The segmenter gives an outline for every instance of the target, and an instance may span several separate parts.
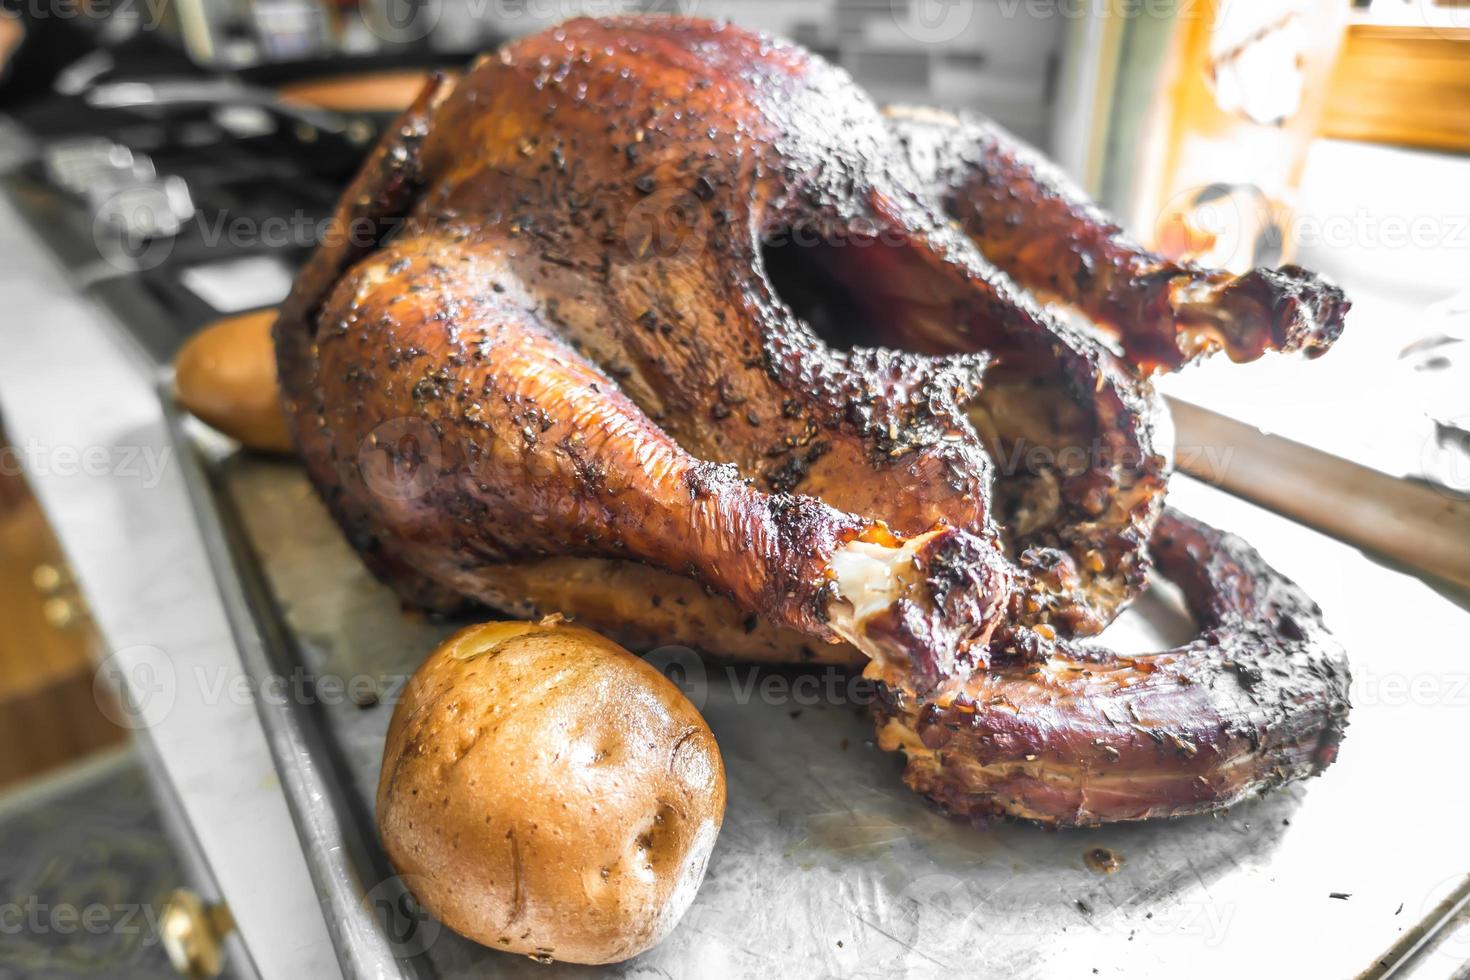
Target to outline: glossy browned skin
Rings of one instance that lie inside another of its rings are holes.
[[[1093,339],[1051,318],[986,260],[941,206],[935,173],[916,173],[887,121],[844,75],[795,47],[704,21],[630,18],[574,21],[483,58],[456,86],[433,85],[374,154],[339,206],[340,224],[368,223],[378,234],[318,249],[283,309],[275,331],[285,404],[310,474],[339,522],[376,572],[416,603],[447,609],[465,597],[506,609],[560,602],[605,628],[631,608],[650,637],[667,615],[629,595],[599,602],[598,589],[635,590],[682,575],[704,590],[683,602],[719,625],[711,648],[757,617],[747,651],[766,658],[809,655],[807,641],[834,642],[834,555],[857,542],[918,547],[903,589],[856,640],[885,682],[912,698],[994,661],[998,668],[1039,656],[1032,631],[1094,634],[1146,583],[1149,538],[1160,511],[1168,463],[1154,445],[1158,398]],[[562,590],[547,578],[568,571]]]
[[[1072,304],[1118,341],[1131,365],[1142,373],[1174,370],[1193,359],[1221,348],[1234,361],[1251,361],[1272,350],[1323,354],[1340,335],[1349,305],[1341,289],[1323,277],[1293,265],[1236,275],[1163,258],[1136,245],[1049,161],[988,121],[924,109],[891,109],[888,116],[917,168],[932,176],[947,207],[988,258],[1023,287],[1044,298]]]
[[[1282,783],[1317,773],[1333,761],[1346,724],[1350,677],[1345,654],[1323,625],[1320,610],[1300,589],[1267,565],[1244,541],[1166,509],[1151,545],[1160,570],[1180,587],[1203,633],[1188,645],[1148,656],[1126,657],[1068,640],[1030,636],[1036,659],[957,678],[938,694],[922,701],[900,686],[884,687],[885,699],[876,709],[881,746],[903,750],[907,758],[906,782],[952,812],[973,816],[1004,814],[1066,827],[1215,811]]]

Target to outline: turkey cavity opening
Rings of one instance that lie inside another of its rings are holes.
[[[859,297],[853,293],[837,274],[846,257],[844,253],[863,246],[844,240],[831,240],[810,228],[784,227],[767,234],[762,240],[761,257],[768,281],[776,296],[825,343],[834,349],[846,351],[859,346],[879,346],[882,332]]]
[[[846,231],[831,235],[808,225],[782,226],[762,236],[761,261],[768,283],[779,300],[833,350],[848,351],[859,346],[919,350],[923,345],[916,342],[926,332],[915,327],[944,303],[951,288],[919,260],[913,245],[894,233],[876,234]]]

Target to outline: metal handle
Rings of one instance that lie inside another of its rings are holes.
[[[42,597],[42,615],[47,624],[56,630],[64,630],[79,623],[85,618],[86,609],[68,569],[64,565],[43,563],[32,568],[31,578],[33,585]]]
[[[1229,465],[1221,469],[1199,454],[1178,454],[1177,467],[1198,478],[1356,546],[1367,549],[1466,589],[1470,589],[1470,503],[1425,485],[1397,478],[1260,430],[1181,400],[1169,399],[1179,446],[1230,448]]]
[[[224,966],[224,939],[236,928],[233,918],[226,904],[209,904],[191,889],[178,888],[171,895],[163,911],[160,923],[161,940],[172,965],[182,975],[194,978],[209,978],[219,976]]]

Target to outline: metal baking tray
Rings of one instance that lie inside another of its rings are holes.
[[[197,512],[285,791],[344,971],[352,977],[854,977],[935,976],[1107,977],[1382,976],[1399,971],[1470,898],[1470,850],[1462,813],[1423,811],[1428,778],[1459,782],[1444,799],[1465,800],[1466,768],[1423,752],[1385,771],[1383,754],[1358,748],[1375,733],[1420,724],[1421,746],[1467,745],[1470,716],[1411,719],[1382,715],[1394,705],[1359,704],[1341,761],[1326,774],[1215,816],[1062,833],[1003,821],[980,827],[943,817],[900,783],[901,760],[876,749],[861,706],[862,688],[842,672],[730,667],[683,651],[658,651],[659,658],[700,706],[717,737],[728,772],[728,811],[704,884],[682,923],[661,946],[626,963],[602,969],[541,963],[477,946],[417,911],[378,846],[372,810],[382,748],[395,692],[430,648],[459,625],[405,610],[353,555],[296,464],[252,457],[177,411],[162,393]],[[1192,628],[1176,597],[1159,585],[1112,627],[1105,638],[1122,649],[1147,650],[1186,637]],[[1470,949],[1435,950],[1425,976],[1455,974]],[[1427,845],[1414,830],[1394,840],[1387,832],[1416,817],[1445,840]]]

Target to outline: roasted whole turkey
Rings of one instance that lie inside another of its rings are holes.
[[[1339,334],[1347,304],[1337,288],[1295,266],[1235,276],[1171,262],[1136,247],[1033,153],[988,124],[927,110],[878,110],[845,74],[795,46],[697,19],[576,20],[481,58],[458,83],[434,82],[379,146],[338,207],[338,235],[315,252],[275,325],[280,374],[294,433],[314,483],[368,565],[414,604],[443,610],[474,601],[513,613],[563,612],[635,644],[686,643],[747,660],[861,663],[876,685],[879,744],[906,753],[908,783],[959,815],[1008,814],[1065,826],[1207,811],[1330,764],[1346,721],[1348,668],[1314,605],[1241,542],[1166,509],[1167,417],[1147,377],[1217,350],[1244,361],[1269,350],[1323,352]],[[1084,643],[1145,587],[1152,558],[1182,589],[1203,631],[1198,641],[1154,656],[1122,657]]]

